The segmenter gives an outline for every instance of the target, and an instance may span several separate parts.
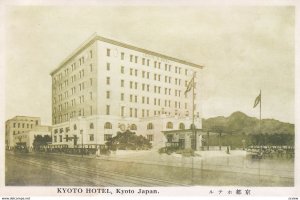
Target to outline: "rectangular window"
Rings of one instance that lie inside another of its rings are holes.
[[[59,138],[59,142],[62,142],[62,135],[60,135]]]
[[[110,115],[110,105],[106,105],[106,115]]]
[[[149,58],[148,60],[147,58],[147,66],[149,66],[150,62]]]
[[[133,83],[134,82],[130,81],[130,86],[131,90],[133,87]]]
[[[89,137],[89,141],[94,141],[94,134],[90,134]]]
[[[131,107],[130,109],[130,117],[132,117],[133,113],[133,109]]]
[[[124,101],[124,93],[121,93],[121,101]]]
[[[133,95],[130,95],[130,102],[134,101],[133,100]]]
[[[138,74],[138,70],[136,68],[135,70],[135,76],[139,75]]]
[[[142,65],[145,65],[145,58],[142,58]]]
[[[142,87],[143,92],[145,89],[145,84],[143,82]]]
[[[137,108],[135,108],[135,116],[137,119],[137,115],[138,111]]]
[[[124,80],[121,80],[121,87],[124,87]]]
[[[121,52],[121,60],[124,60],[124,54],[125,56],[124,52]]]
[[[135,81],[135,89],[137,89],[138,85],[137,81],[136,83]]]
[[[138,61],[138,56],[135,56],[135,63],[139,62]]]
[[[130,55],[130,62],[134,61],[133,60],[133,55]]]
[[[147,135],[147,139],[150,141],[153,141],[153,135],[151,134],[149,135]]]
[[[89,53],[90,53],[90,58],[94,57],[93,56],[93,53],[91,49]]]
[[[106,91],[106,98],[109,99],[110,99],[110,91]]]
[[[121,73],[124,74],[124,66],[121,66]]]
[[[106,52],[108,53],[106,53],[109,58],[110,54],[110,49],[106,49]]]
[[[125,107],[123,105],[121,108],[121,116],[124,117],[124,115]]]
[[[110,85],[110,77],[107,77],[106,80],[106,84],[109,85]]]
[[[146,110],[142,109],[142,117],[146,116],[145,115],[145,111]]]
[[[108,72],[110,69],[110,63],[107,63],[106,66]]]
[[[112,134],[104,134],[104,141],[107,141],[112,138]]]
[[[134,69],[130,68],[130,75],[133,75],[133,70]]]

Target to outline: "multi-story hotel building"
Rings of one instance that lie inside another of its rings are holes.
[[[83,144],[89,147],[96,145],[105,144],[107,139],[114,136],[117,132],[129,129],[148,138],[156,146],[163,146],[165,141],[162,131],[181,129],[190,129],[192,122],[192,92],[185,94],[186,87],[195,72],[195,124],[198,129],[202,127],[200,115],[201,109],[200,94],[200,83],[202,66],[178,59],[95,35],[83,44],[68,57],[51,73],[52,79],[52,133],[53,145],[62,145],[72,147]]]
[[[16,116],[6,121],[5,138],[5,144],[7,149],[9,149],[15,146],[15,144],[14,137],[17,135],[22,134],[26,132],[34,129],[41,124],[41,121],[40,117],[20,116]]]

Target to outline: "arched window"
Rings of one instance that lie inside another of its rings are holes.
[[[168,122],[166,126],[166,128],[171,129],[173,129],[173,123],[172,122]]]
[[[94,124],[92,123],[90,123],[90,129],[94,129]]]
[[[133,130],[137,130],[137,126],[135,124],[131,124],[130,129]]]
[[[77,128],[76,124],[74,124],[73,129],[76,130],[77,130]]]
[[[104,126],[104,129],[112,129],[112,124],[110,122],[106,122]]]
[[[184,123],[180,123],[179,125],[179,129],[182,130],[186,129],[185,128],[185,127]]]
[[[147,130],[150,130],[154,128],[153,124],[152,123],[148,123],[147,128]]]

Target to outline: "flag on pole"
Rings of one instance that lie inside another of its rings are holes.
[[[261,93],[256,97],[253,108],[255,108],[261,101]]]
[[[191,80],[190,80],[188,84],[184,93],[185,93],[185,95],[191,90],[194,84],[194,74]]]

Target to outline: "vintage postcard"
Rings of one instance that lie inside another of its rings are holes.
[[[297,81],[296,47],[297,43],[297,4],[293,1],[280,1],[270,5],[265,1],[255,4],[201,4],[197,2],[168,2],[164,3],[145,1],[128,3],[103,1],[66,3],[58,2],[3,2],[1,6],[2,23],[1,28],[1,68],[3,103],[1,144],[1,198],[5,199],[52,195],[57,196],[150,196],[155,197],[167,195],[220,197],[283,196],[296,200],[299,196],[299,177],[297,161],[299,157],[299,140],[297,133]]]

